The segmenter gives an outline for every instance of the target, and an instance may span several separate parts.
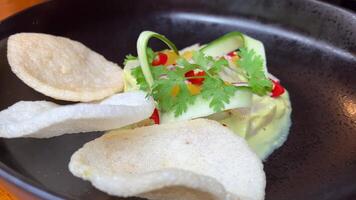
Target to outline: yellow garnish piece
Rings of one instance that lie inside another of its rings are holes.
[[[185,51],[182,56],[184,58],[187,60],[190,60],[193,56],[193,55],[192,51]]]
[[[232,62],[234,63],[238,62],[236,61],[239,60],[239,56],[237,54],[235,57],[234,55],[231,59]]]
[[[195,95],[199,94],[201,90],[201,86],[189,83],[188,82],[187,87],[191,95]]]
[[[224,84],[227,85],[232,85],[230,82],[224,81]]]
[[[174,97],[176,97],[178,94],[180,90],[180,87],[177,85],[176,85],[172,88],[171,95]]]
[[[167,66],[175,64],[177,59],[178,59],[179,56],[174,52],[170,50],[166,50],[162,52],[166,54],[168,58],[166,64],[165,62],[165,66]]]

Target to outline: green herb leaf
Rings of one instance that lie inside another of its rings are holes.
[[[136,81],[140,88],[140,90],[146,91],[150,88],[149,87],[146,81],[141,68],[140,66],[137,67],[132,69],[131,72],[131,74],[134,78],[135,76]]]
[[[225,84],[223,80],[216,78],[210,77],[206,77],[203,85],[202,92],[202,97],[207,100],[211,99],[209,106],[216,112],[222,111],[225,107],[225,103],[226,104],[230,103],[230,99],[235,93],[237,89],[237,87],[230,85]]]
[[[152,89],[152,93],[153,97],[158,103],[160,110],[164,112],[168,112],[173,111],[176,117],[187,111],[189,105],[194,103],[196,98],[195,96],[191,95],[187,87],[186,83],[186,79],[184,75],[187,72],[195,68],[193,64],[192,66],[189,62],[182,58],[180,58],[175,69],[169,70],[163,66],[162,69],[156,69],[160,67],[152,67],[152,70],[155,81]],[[176,95],[172,95],[174,87],[178,87],[178,91]],[[166,77],[159,77],[163,75]],[[181,66],[185,64],[187,66]]]
[[[273,85],[271,81],[265,76],[263,65],[263,60],[261,56],[257,55],[253,49],[240,48],[239,54],[240,58],[237,62],[237,65],[244,69],[247,73],[248,81],[249,86],[253,92],[261,96],[266,94],[267,92],[271,91]]]
[[[127,56],[126,54],[123,64],[126,65],[128,61],[135,60],[137,60],[137,57],[133,56],[132,54],[128,54]]]
[[[149,63],[152,63],[155,58],[156,54],[151,48],[147,48],[147,56]]]
[[[179,116],[185,112],[187,111],[189,105],[193,105],[196,99],[196,96],[191,95],[185,82],[181,82],[178,86],[180,88],[179,95],[177,95],[175,101],[176,99],[175,107],[174,111],[175,117]]]
[[[193,57],[192,58],[195,63],[201,67],[206,71],[208,71],[209,70],[211,66],[214,61],[212,57],[208,56],[205,56],[202,52],[198,51],[194,51],[193,53]]]
[[[225,67],[229,66],[228,61],[225,59],[222,58],[214,62],[213,63],[212,67],[209,70],[209,72],[214,74],[218,74],[223,68],[224,67]]]
[[[169,69],[165,66],[149,66],[154,80],[154,83],[151,89],[151,94],[157,103],[161,112],[173,112],[176,117],[181,115],[186,112],[190,105],[194,104],[198,96],[201,95],[206,100],[210,101],[209,106],[216,112],[223,110],[225,108],[225,104],[230,102],[230,98],[234,95],[237,88],[234,86],[225,84],[217,74],[223,67],[228,66],[228,62],[225,59],[215,60],[211,57],[206,56],[200,52],[193,52],[193,59],[194,63],[190,63],[186,59],[182,58],[177,59],[175,69]],[[202,85],[201,94],[197,95],[192,95],[189,90],[186,82],[187,80],[185,74],[189,71],[198,68],[204,70],[207,75],[203,77],[205,79]],[[148,85],[143,75],[141,67],[132,69],[132,75],[136,78],[137,84],[139,84],[141,90],[149,91]],[[174,90],[179,91],[174,94]]]
[[[222,58],[218,60],[214,60],[211,56],[207,56],[203,54],[203,53],[199,51],[195,51],[194,53],[193,51],[193,61],[205,71],[209,73],[211,74],[209,75],[215,75],[219,73],[223,68],[228,66],[228,62],[226,59]]]

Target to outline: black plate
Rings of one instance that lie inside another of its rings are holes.
[[[274,153],[264,165],[267,177],[266,200],[315,200],[356,199],[356,15],[320,2],[301,0],[296,1],[292,0],[279,1],[271,0],[260,1],[226,0],[215,1],[183,0],[179,1],[167,0],[143,1],[84,1],[54,1],[38,6],[0,23],[0,105],[1,110],[20,100],[30,100],[49,99],[29,88],[12,74],[6,60],[6,38],[11,34],[19,32],[41,32],[65,36],[82,42],[111,60],[121,64],[126,53],[135,53],[136,39],[142,30],[152,30],[162,33],[172,40],[181,48],[196,42],[207,42],[229,31],[240,30],[263,41],[266,47],[269,68],[272,73],[279,77],[290,93],[293,108],[291,133],[285,145]],[[94,189],[89,183],[74,177],[68,171],[67,166],[71,154],[86,142],[100,135],[102,133],[89,133],[62,136],[50,139],[0,139],[0,175],[43,198],[52,199],[56,196],[67,199],[111,199],[107,195]]]

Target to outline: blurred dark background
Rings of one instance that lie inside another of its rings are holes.
[[[323,0],[321,1],[325,2],[339,6],[349,10],[354,10],[352,11],[356,12],[356,0]]]

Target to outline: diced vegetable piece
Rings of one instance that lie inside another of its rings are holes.
[[[201,70],[202,71],[192,70],[191,70],[186,73],[185,72],[185,77],[187,77],[189,82],[196,85],[202,85],[204,80],[204,78],[195,78],[193,77],[198,77],[205,76],[205,72]]]
[[[150,118],[151,119],[153,120],[155,124],[160,124],[160,119],[158,109],[155,108]]]
[[[237,56],[237,52],[235,51],[233,51],[227,54],[227,55],[231,57],[236,56]]]
[[[193,55],[192,51],[187,51],[183,53],[182,57],[186,59],[186,60],[190,60],[193,56]]]
[[[281,96],[285,91],[284,87],[279,83],[280,82],[274,81],[272,79],[273,84],[273,88],[271,92],[272,93],[271,96],[272,97],[276,98],[277,97]]]
[[[166,54],[168,58],[166,63],[163,65],[168,66],[175,64],[177,59],[178,59],[178,55],[173,51],[169,50],[165,50],[164,53]]]
[[[188,82],[187,87],[191,95],[196,95],[200,93],[201,91],[201,86],[199,85],[194,84],[190,83],[189,84]]]
[[[155,57],[153,61],[152,60],[152,65],[154,66],[165,65],[168,59],[168,56],[164,53],[159,52]]]

